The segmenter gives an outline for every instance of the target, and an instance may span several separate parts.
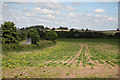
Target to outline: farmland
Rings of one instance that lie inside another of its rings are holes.
[[[57,39],[56,45],[50,46],[39,50],[39,49],[26,52],[12,52],[5,54],[3,54],[3,59],[2,57],[3,63],[2,61],[3,66],[3,70],[2,68],[3,73],[3,77],[12,77],[10,78],[17,77],[23,78],[25,77],[29,77],[34,78],[38,77],[43,78],[54,78],[52,77],[58,78],[62,78],[66,77],[73,78],[87,78],[91,77],[96,78],[96,77],[105,78],[116,78],[118,74],[118,67],[119,63],[118,50],[118,40],[116,39],[88,39],[82,38],[84,39],[70,38],[60,38],[62,39]]]

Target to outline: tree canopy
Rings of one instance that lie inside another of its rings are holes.
[[[55,41],[57,38],[57,33],[54,31],[52,30],[46,33],[46,39],[48,40]]]
[[[36,44],[40,39],[40,37],[37,30],[35,29],[31,29],[29,30],[28,31],[28,37],[31,38],[32,42],[32,44]]]
[[[8,43],[6,44],[13,43],[18,43],[19,39],[19,37],[17,29],[14,23],[9,21],[10,22],[4,22],[4,24],[1,24],[2,30],[2,43]]]

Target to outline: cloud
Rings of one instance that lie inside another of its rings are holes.
[[[24,7],[23,10],[27,10],[28,9]]]
[[[3,0],[3,2],[119,2],[119,0]]]
[[[33,16],[45,14],[58,15],[61,13],[58,11],[52,10],[45,8],[35,7],[37,8],[34,8],[30,10],[24,11],[28,14],[25,15],[29,16]],[[32,12],[32,13],[31,14],[31,12]]]
[[[45,18],[54,19],[55,17],[51,15],[41,15],[41,17]]]
[[[53,13],[53,11],[45,8],[43,9],[42,9],[38,7],[36,8],[34,8],[34,10],[39,12],[42,13],[46,13],[44,14],[49,13]]]
[[[32,13],[27,13],[26,16],[31,17],[29,16],[34,16],[36,14]]]
[[[39,2],[37,3],[33,3],[33,5],[37,6],[37,7],[49,9],[55,10],[60,11],[58,10],[65,11],[72,11],[76,10],[72,7],[67,5],[63,5],[62,3],[58,2]]]
[[[107,18],[107,16],[105,15],[96,14],[95,17],[100,18]]]
[[[102,9],[95,9],[94,12],[97,13],[103,13],[106,12]]]
[[[80,6],[81,5],[80,2],[72,2],[72,5],[75,6]]]
[[[2,14],[2,3],[0,3],[0,17]]]
[[[5,3],[4,2],[2,6],[5,7],[9,7],[9,5]]]
[[[110,18],[107,18],[107,20],[112,20],[110,21],[116,20],[112,17],[108,17]]]
[[[98,20],[96,19],[93,21],[98,22]]]
[[[28,4],[29,3],[24,3],[24,5],[28,5],[23,7],[22,6],[21,10],[18,10],[13,8],[7,7],[3,7],[3,19],[4,17],[3,21],[11,21],[15,22],[16,26],[20,28],[25,27],[26,27],[39,24],[44,25],[46,27],[54,27],[67,26],[69,28],[75,27],[79,29],[84,28],[82,27],[86,28],[99,30],[102,29],[115,29],[118,23],[117,22],[117,17],[109,16],[102,14],[89,14],[91,13],[87,14],[88,13],[84,14],[73,11],[76,9],[72,8],[74,9],[72,12],[71,6],[64,4],[64,5],[61,3],[53,3],[53,4],[48,2],[48,3],[31,3],[32,5]],[[18,6],[23,4],[17,4]],[[63,9],[63,8],[67,8],[68,9]],[[6,5],[10,6],[9,4]],[[33,5],[33,4],[34,4],[34,8],[33,6],[32,8]],[[30,6],[31,6],[30,8],[29,6]],[[54,5],[55,4],[57,5]]]
[[[70,13],[69,16],[71,17],[75,17],[77,16],[73,13]]]

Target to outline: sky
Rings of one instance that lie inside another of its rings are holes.
[[[16,25],[17,28],[28,27],[28,26],[37,25],[43,25],[46,27],[52,28],[53,27],[57,28],[61,26],[71,28],[82,29],[82,28],[86,29],[87,28],[93,30],[116,30],[118,26],[118,3],[116,2],[3,2],[1,7],[0,8],[2,8],[2,13],[2,17],[0,17],[0,21],[2,21],[2,23],[6,21],[13,21]]]

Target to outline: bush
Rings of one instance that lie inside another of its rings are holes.
[[[28,37],[30,37],[32,41],[32,44],[36,44],[38,41],[39,43],[40,37],[37,30],[35,29],[30,29],[28,32]]]
[[[14,23],[9,21],[10,22],[4,22],[4,24],[1,24],[2,30],[2,43],[8,44],[13,43],[18,43],[19,41],[19,36],[18,31]]]
[[[52,46],[52,45],[56,45],[54,43],[50,41],[48,41],[44,42],[46,41],[42,42],[43,43],[39,42],[38,45],[34,44],[29,45],[17,44],[2,44],[2,53],[5,54],[11,52],[16,52],[27,51],[31,51],[39,49],[41,49]]]
[[[52,30],[46,33],[46,40],[49,40],[55,42],[55,41],[57,38],[57,33],[54,31]]]
[[[21,41],[24,40],[28,39],[27,38],[27,32],[25,30],[21,30],[20,32],[19,30],[19,36]]]

